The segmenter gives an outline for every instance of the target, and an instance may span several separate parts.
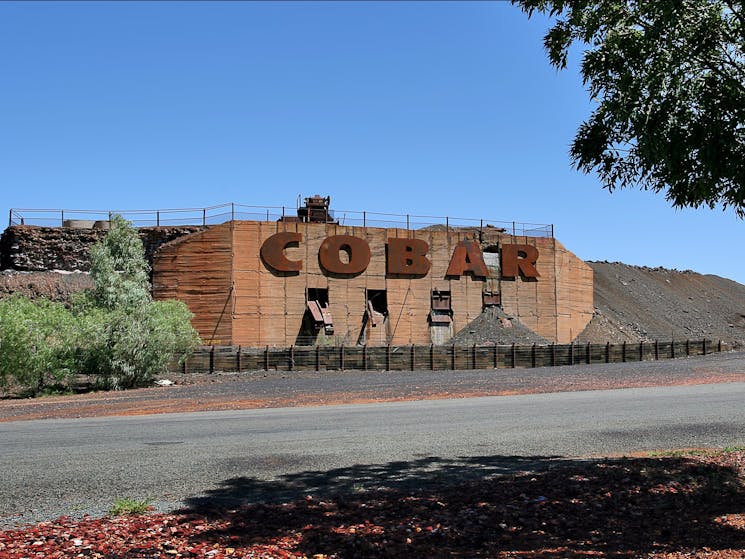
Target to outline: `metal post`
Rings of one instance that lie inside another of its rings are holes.
[[[270,221],[269,210],[267,207],[266,214],[266,221]]]
[[[408,231],[410,228],[410,217],[407,213],[406,218],[406,227]]]
[[[513,236],[516,236],[516,222],[513,221],[512,223],[513,227],[512,226],[513,232]]]
[[[61,213],[61,226],[64,226],[64,211],[62,208]]]
[[[206,226],[206,208],[203,208],[203,226]]]
[[[156,226],[160,226],[160,211],[156,211]]]
[[[554,238],[554,224],[551,224],[551,238]]]
[[[231,202],[231,221],[234,221],[235,219],[235,214],[234,203]]]
[[[366,227],[366,211],[363,211],[363,227]]]
[[[9,225],[7,226],[11,227],[12,225],[12,215],[13,211],[11,208],[9,211]]]
[[[446,231],[449,232],[449,219],[446,215]]]

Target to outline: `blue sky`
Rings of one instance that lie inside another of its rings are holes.
[[[242,2],[82,3],[0,2],[0,214],[6,222],[9,208],[121,209],[202,207],[231,201],[250,205],[295,206],[298,195],[331,194],[333,208],[439,216],[444,215],[554,224],[557,239],[582,258],[713,273],[745,283],[745,264],[737,255],[744,225],[732,212],[671,209],[663,196],[636,190],[607,193],[595,178],[572,170],[567,153],[576,128],[592,109],[577,72],[578,55],[568,70],[559,73],[549,65],[541,44],[548,21],[528,18],[507,2]]]

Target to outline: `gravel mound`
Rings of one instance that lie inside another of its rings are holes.
[[[737,346],[745,346],[745,285],[715,275],[703,275],[689,270],[683,271],[633,266],[620,263],[588,262],[594,272],[594,297],[595,315],[585,330],[578,336],[577,341],[599,343],[607,342],[700,339],[705,338],[724,341]]]
[[[57,272],[53,271],[39,272],[21,272],[9,270],[0,271],[0,299],[15,293],[34,299],[44,297],[52,300],[66,302],[70,300],[72,294],[93,287],[93,282],[88,273],[80,272]]]
[[[480,345],[494,343],[498,345],[517,344],[547,344],[551,343],[522,324],[519,320],[505,313],[497,307],[489,307],[450,340],[448,344],[463,345]]]

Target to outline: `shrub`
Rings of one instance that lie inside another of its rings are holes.
[[[59,389],[68,387],[75,373],[75,350],[79,342],[75,316],[63,304],[49,301],[45,299],[33,301],[18,295],[0,301],[0,386],[7,386],[10,381],[14,381],[33,395],[38,394],[51,387]]]
[[[91,249],[91,272],[95,288],[74,298],[71,308],[45,300],[31,301],[18,295],[0,302],[0,388],[14,381],[35,395],[50,386],[65,388],[77,372],[95,375],[102,387],[125,388],[147,384],[156,375],[165,371],[169,361],[176,359],[183,360],[201,342],[190,322],[192,315],[184,303],[177,301],[153,301],[149,292],[148,269],[141,241],[135,229],[120,216],[114,216],[108,235]]]

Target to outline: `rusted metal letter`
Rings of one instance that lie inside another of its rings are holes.
[[[540,275],[535,266],[539,255],[537,248],[531,245],[515,244],[503,244],[501,248],[502,250],[502,277],[508,277],[515,278],[519,275],[525,278],[538,278]]]
[[[322,268],[328,272],[336,274],[351,275],[359,274],[365,271],[370,262],[371,254],[368,243],[362,238],[346,235],[335,235],[325,239],[321,245],[319,251],[319,261]],[[346,252],[348,257],[348,262],[343,262],[340,257],[340,251]]]
[[[302,239],[302,234],[298,232],[281,232],[273,235],[266,239],[262,245],[260,251],[261,257],[266,264],[277,271],[284,272],[299,272],[302,268],[302,260],[292,261],[287,258],[284,253],[285,249],[291,246],[298,246]]]
[[[425,276],[429,271],[431,267],[431,262],[426,256],[429,250],[429,245],[426,241],[419,239],[393,238],[389,238],[387,244],[387,273],[393,275]]]
[[[450,261],[446,276],[461,276],[470,271],[475,277],[489,277],[489,271],[484,261],[482,252],[477,242],[472,240],[459,241],[454,251]]]

